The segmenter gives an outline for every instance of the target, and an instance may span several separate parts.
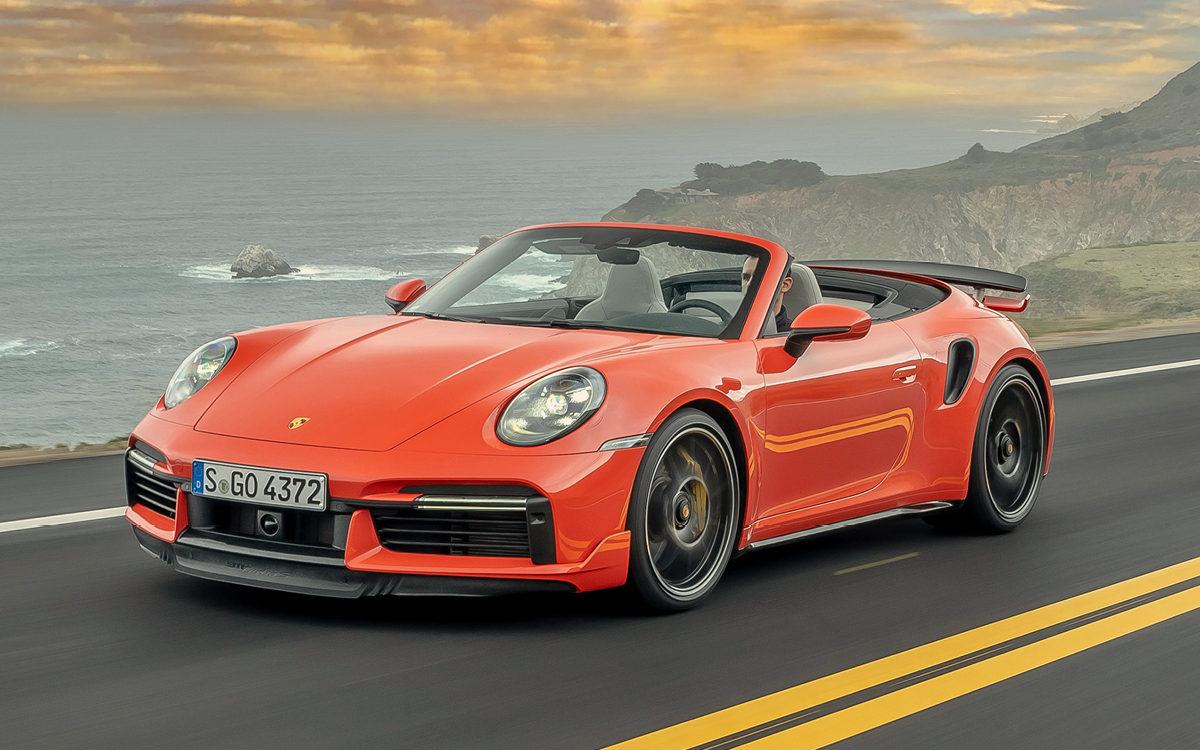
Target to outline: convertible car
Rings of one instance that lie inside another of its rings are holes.
[[[128,518],[143,549],[185,574],[257,587],[338,597],[393,594],[481,595],[540,591],[580,592],[627,585],[654,608],[671,611],[694,607],[712,592],[733,555],[876,519],[919,513],[935,524],[1001,533],[1016,528],[1031,512],[1050,458],[1055,412],[1046,369],[1020,328],[1002,313],[1024,310],[1026,299],[985,295],[986,290],[1023,292],[1026,280],[1009,273],[930,263],[873,261],[798,262],[780,245],[750,236],[682,227],[608,223],[539,226],[511,232],[427,288],[418,278],[398,283],[386,295],[394,312],[281,325],[228,336],[199,347],[175,372],[164,395],[132,433],[126,459]]]

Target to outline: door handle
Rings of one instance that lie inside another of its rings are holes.
[[[894,372],[892,378],[904,384],[908,384],[915,381],[917,367],[914,365],[899,368]]]

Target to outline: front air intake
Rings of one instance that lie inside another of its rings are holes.
[[[555,563],[554,533],[549,501],[539,497],[455,497],[426,495],[412,503],[392,508],[371,508],[371,516],[381,545],[389,551],[454,556],[481,556],[531,559],[535,563]]]

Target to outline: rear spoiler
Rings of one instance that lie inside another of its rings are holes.
[[[948,283],[972,287],[978,300],[988,308],[1004,312],[1021,312],[1026,309],[1030,295],[1020,299],[982,295],[982,290],[989,289],[1018,293],[1027,291],[1027,279],[1020,275],[989,269],[959,265],[919,261],[875,260],[825,260],[821,261],[806,261],[804,265],[839,268],[871,270],[924,276]]]

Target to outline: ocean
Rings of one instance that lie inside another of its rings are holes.
[[[563,124],[472,122],[378,115],[338,116],[287,114],[129,115],[0,111],[0,445],[102,442],[128,433],[156,400],[179,362],[195,347],[223,334],[287,321],[386,312],[382,294],[395,281],[416,276],[431,283],[470,254],[482,234],[499,234],[536,222],[596,220],[644,187],[664,188],[689,178],[696,162],[739,163],[787,158],[815,161],[833,175],[918,167],[958,157],[978,140],[991,150],[1008,150],[1038,139],[1012,114],[980,112],[964,115],[898,113],[651,121],[634,112],[625,120]],[[302,272],[266,280],[231,280],[227,267],[245,244],[264,244]]]

